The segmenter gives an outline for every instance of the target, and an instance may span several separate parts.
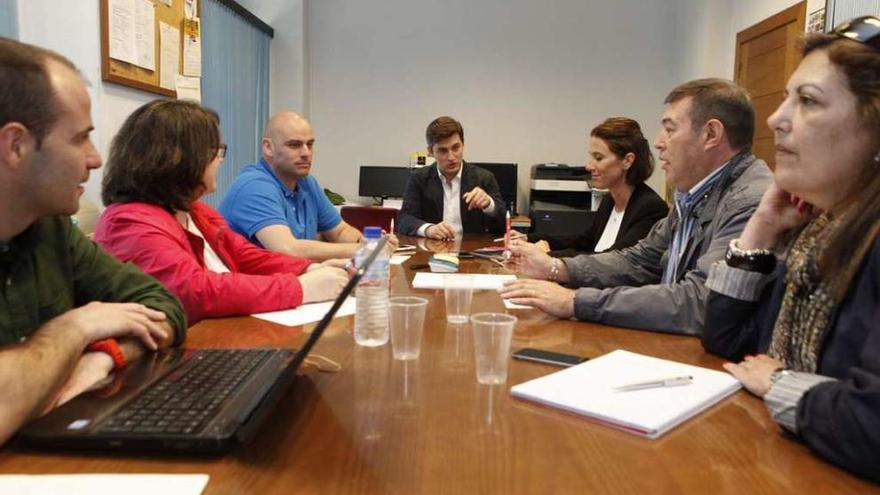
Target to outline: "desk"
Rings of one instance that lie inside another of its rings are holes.
[[[555,371],[555,367],[512,360],[507,387],[489,387],[476,384],[470,328],[446,326],[442,291],[413,291],[409,285],[413,274],[406,266],[424,261],[426,253],[420,252],[403,266],[392,266],[392,293],[414,293],[431,298],[420,360],[406,363],[392,360],[389,346],[373,349],[354,346],[351,330],[354,317],[336,318],[314,351],[337,360],[345,367],[339,374],[326,374],[307,367],[251,445],[218,458],[22,453],[8,447],[0,451],[0,473],[152,472],[156,473],[209,473],[208,494],[335,494],[388,493],[416,494],[525,493],[880,493],[880,489],[812,455],[805,446],[782,435],[760,400],[742,391],[655,441],[601,426],[563,412],[511,398],[506,390],[511,385]],[[620,348],[720,370],[722,360],[705,353],[696,339],[553,319],[534,310],[516,310],[520,319],[514,337],[514,347],[529,346],[594,356]],[[190,330],[188,347],[295,346],[303,340],[303,327],[289,328],[247,317],[203,321]],[[475,292],[473,307],[479,311],[504,311],[502,302],[495,292]],[[501,271],[494,264],[478,260],[463,260],[463,271]],[[465,249],[487,244],[486,238],[464,241]]]

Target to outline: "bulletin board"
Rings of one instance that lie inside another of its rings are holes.
[[[154,20],[152,29],[146,28],[143,35],[153,37],[153,52],[154,70],[150,70],[128,62],[111,57],[111,25],[110,21],[112,0],[100,0],[101,52],[102,79],[105,80],[165,96],[176,97],[177,93],[174,88],[161,87],[160,81],[162,64],[160,29],[160,22],[179,30],[178,62],[175,76],[183,73],[183,41],[185,34],[186,4],[187,0],[148,0],[154,7]],[[189,0],[195,4],[196,14],[201,12],[200,0]]]

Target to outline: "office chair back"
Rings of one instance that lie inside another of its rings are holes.
[[[343,206],[340,212],[344,221],[361,231],[367,226],[378,226],[382,228],[386,231],[390,231],[390,225],[393,218],[396,223],[399,210],[392,208],[363,206]]]

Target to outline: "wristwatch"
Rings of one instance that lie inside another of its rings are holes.
[[[773,385],[782,378],[790,374],[791,372],[790,370],[783,368],[778,368],[774,370],[770,377],[771,386]]]
[[[745,270],[767,274],[771,273],[774,269],[776,265],[776,256],[772,251],[765,249],[742,250],[737,243],[738,239],[732,239],[729,244],[728,250],[725,257],[728,266]]]
[[[120,369],[126,366],[127,362],[123,353],[116,340],[112,338],[109,338],[93,342],[86,347],[87,351],[92,352],[103,352],[107,354],[112,358],[114,365],[113,369],[116,370]]]

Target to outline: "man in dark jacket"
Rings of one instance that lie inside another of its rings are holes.
[[[500,194],[499,187],[492,173],[464,162],[464,135],[462,125],[453,118],[444,116],[431,121],[426,131],[427,152],[438,161],[413,173],[406,187],[398,225],[398,233],[437,239],[451,239],[464,233],[501,233],[505,227],[505,204]]]

